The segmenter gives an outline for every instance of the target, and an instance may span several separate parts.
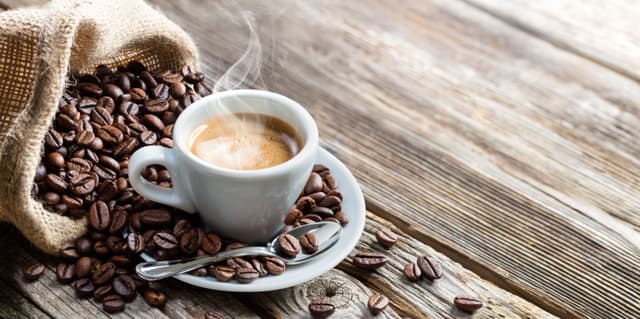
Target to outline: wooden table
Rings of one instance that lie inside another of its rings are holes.
[[[369,212],[366,229],[358,248],[381,250],[371,234],[381,225],[390,227],[402,237],[398,245],[388,251],[389,263],[377,272],[362,272],[347,260],[325,276],[291,289],[263,294],[232,294],[189,288],[173,280],[162,284],[171,299],[163,310],[151,308],[139,298],[123,313],[112,317],[177,318],[201,318],[205,310],[217,310],[231,317],[305,318],[310,297],[328,294],[340,307],[335,317],[368,317],[365,302],[373,291],[389,296],[392,306],[378,317],[449,318],[470,317],[452,308],[452,297],[461,294],[479,295],[487,304],[474,318],[640,318],[640,36],[637,31],[640,8],[634,1],[510,0],[332,1],[157,1],[153,3],[194,37],[199,46],[204,71],[215,78],[223,74],[244,52],[249,33],[241,12],[252,9],[262,45],[262,83],[250,82],[243,86],[265,88],[290,96],[308,108],[318,122],[323,145],[345,163],[357,177],[365,193]],[[16,230],[4,225],[0,240],[0,317],[107,317],[100,306],[90,301],[77,302],[70,287],[58,285],[51,270],[40,281],[28,284],[21,281],[18,265],[27,258],[45,258],[32,250]],[[421,253],[437,258],[445,267],[445,277],[433,283],[412,284],[401,278],[401,267]],[[8,1],[12,7],[28,2]]]

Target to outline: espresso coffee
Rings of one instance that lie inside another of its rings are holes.
[[[254,170],[272,167],[287,161],[298,153],[302,146],[301,139],[292,126],[281,119],[270,115],[255,113],[233,113],[214,117],[196,128],[191,134],[189,142],[190,151],[204,161],[215,166],[237,170]]]

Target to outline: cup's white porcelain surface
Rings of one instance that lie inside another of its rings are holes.
[[[197,101],[188,107],[180,116],[174,126],[173,133],[174,147],[170,149],[158,146],[149,146],[140,149],[133,154],[129,161],[129,176],[131,184],[138,193],[151,200],[181,209],[190,213],[199,212],[204,223],[222,236],[250,243],[263,243],[269,241],[283,225],[284,217],[302,190],[312,169],[318,148],[318,133],[317,126],[308,112],[296,102],[286,97],[272,92],[256,90],[233,90],[213,94]],[[233,170],[214,166],[205,162],[190,152],[188,142],[191,134],[196,127],[214,117],[229,112],[254,112],[278,117],[291,124],[303,140],[303,147],[298,154],[286,162],[269,168],[257,170]],[[146,166],[160,164],[168,167],[172,180],[173,188],[162,188],[145,180],[140,175]]]
[[[178,275],[174,278],[192,285],[214,290],[234,292],[257,292],[278,290],[303,283],[319,276],[329,271],[350,254],[358,243],[364,228],[366,216],[364,197],[355,178],[341,162],[324,149],[320,148],[315,162],[323,164],[330,168],[331,172],[338,184],[338,189],[342,194],[344,199],[342,203],[343,210],[347,215],[350,221],[343,229],[342,235],[336,244],[323,253],[307,263],[288,267],[282,275],[261,277],[249,284],[243,284],[236,281],[222,282],[210,276],[197,276],[189,274]],[[147,261],[155,260],[149,255],[145,252],[140,256]]]

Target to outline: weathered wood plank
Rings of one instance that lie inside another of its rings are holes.
[[[581,1],[561,0],[527,1],[463,0],[486,11],[507,22],[548,41],[559,47],[575,52],[632,78],[640,81],[640,36],[636,31],[640,9],[637,2],[628,0],[602,1],[595,0]]]
[[[0,280],[0,318],[53,318],[46,313],[45,313],[11,286]]]
[[[276,10],[266,4],[252,8],[258,12],[258,28],[272,50],[265,53],[263,77],[268,88],[294,98],[309,108],[318,121],[324,145],[338,155],[359,177],[371,206],[411,235],[426,242],[511,291],[515,291],[556,314],[571,318],[600,317],[623,318],[640,314],[638,290],[639,277],[640,174],[638,136],[640,91],[637,83],[588,60],[554,47],[464,3],[439,0],[394,2],[374,1],[366,3],[327,1],[313,4],[278,2]],[[247,29],[241,22],[228,18],[252,7],[218,1],[194,12],[187,3],[157,5],[192,34],[202,49],[203,67],[210,74],[220,74],[243,53]]]

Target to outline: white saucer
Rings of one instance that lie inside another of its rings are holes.
[[[174,278],[192,285],[213,290],[233,292],[258,292],[278,290],[294,286],[315,278],[329,271],[346,258],[355,247],[364,229],[366,215],[364,198],[358,183],[348,169],[334,156],[324,149],[320,148],[316,162],[323,164],[330,168],[331,172],[338,184],[338,190],[344,195],[343,210],[348,214],[349,222],[344,228],[342,235],[338,242],[327,251],[313,260],[297,266],[289,266],[283,274],[276,276],[270,275],[256,280],[248,284],[244,284],[233,281],[229,282],[220,282],[210,276],[203,277],[190,275],[179,275]],[[152,257],[144,253],[140,256],[147,261],[154,261]]]

